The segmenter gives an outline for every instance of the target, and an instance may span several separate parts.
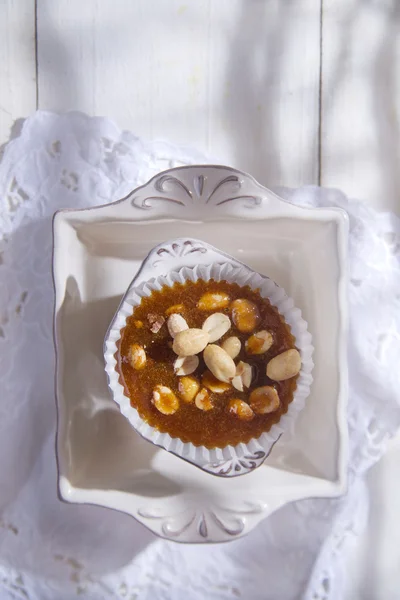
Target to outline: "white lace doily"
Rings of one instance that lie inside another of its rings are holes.
[[[1,392],[0,447],[0,599],[59,600],[87,599],[202,600],[206,597],[218,600],[337,600],[341,598],[347,539],[364,525],[367,509],[367,495],[362,475],[384,452],[386,439],[400,426],[399,386],[400,338],[400,221],[392,214],[379,214],[358,202],[349,202],[340,192],[310,187],[283,193],[294,203],[313,206],[342,206],[350,215],[350,322],[349,345],[350,375],[349,419],[351,452],[349,493],[338,500],[306,500],[289,505],[274,514],[248,536],[227,544],[211,546],[181,545],[158,539],[127,515],[98,507],[61,504],[56,495],[54,369],[52,333],[53,291],[51,277],[51,217],[56,209],[94,205],[121,198],[159,171],[173,166],[208,161],[194,151],[161,142],[146,143],[127,132],[122,132],[110,121],[75,113],[59,116],[41,111],[25,122],[20,136],[6,147],[0,167],[0,388]]]

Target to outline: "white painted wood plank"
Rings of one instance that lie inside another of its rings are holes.
[[[323,185],[339,187],[349,195],[363,199],[376,207],[400,211],[400,131],[399,126],[400,92],[400,4],[397,0],[362,1],[358,0],[323,0],[322,84],[321,167]]]
[[[1,0],[0,5],[0,145],[5,143],[9,138],[12,126],[15,120],[29,116],[36,108],[35,44],[35,7],[34,0]]]
[[[269,185],[295,185],[317,182],[318,170],[319,74],[319,52],[320,20],[319,3],[314,0],[297,0],[291,3],[280,0],[259,1],[239,0],[97,0],[39,0],[38,11],[39,104],[41,108],[60,110],[79,109],[91,114],[113,117],[119,125],[147,138],[161,138],[198,147],[216,158],[253,173],[259,180]]]
[[[352,551],[347,558],[346,569],[347,579],[344,600],[364,599],[369,600],[398,600],[400,587],[400,550],[399,546],[400,532],[400,525],[398,517],[400,493],[399,467],[400,461],[400,433],[388,444],[388,451],[380,461],[368,472],[366,480],[368,485],[370,498],[370,510],[367,528],[359,538],[355,538]]]

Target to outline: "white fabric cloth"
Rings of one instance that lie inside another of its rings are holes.
[[[40,111],[24,123],[21,134],[6,147],[0,166],[0,432],[0,599],[67,600],[82,597],[89,599],[202,600],[206,597],[218,600],[299,600],[339,600],[342,596],[347,540],[364,525],[367,512],[367,494],[362,475],[384,452],[386,439],[400,426],[399,376],[400,350],[400,220],[391,214],[379,214],[359,202],[349,201],[338,191],[312,187],[282,192],[294,203],[311,206],[341,206],[350,214],[350,330],[349,334],[350,392],[348,415],[350,431],[350,484],[347,496],[333,500],[305,500],[282,508],[246,537],[226,544],[210,546],[182,545],[158,539],[130,517],[101,507],[62,504],[56,496],[54,370],[52,331],[53,293],[51,275],[51,217],[55,210],[66,207],[85,207],[118,199],[159,171],[170,167],[208,160],[194,151],[161,142],[146,143],[130,133],[120,131],[111,121],[75,113],[60,116]]]

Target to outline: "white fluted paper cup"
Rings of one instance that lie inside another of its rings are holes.
[[[302,409],[309,394],[312,381],[313,355],[312,339],[299,309],[295,307],[294,302],[281,287],[267,277],[261,275],[235,259],[198,240],[181,239],[156,246],[144,262],[141,269],[130,285],[108,330],[104,346],[104,353],[109,386],[114,400],[119,405],[121,412],[143,438],[214,475],[229,477],[245,474],[262,464],[281,435],[291,428],[298,414]],[[120,380],[117,357],[118,353],[118,344],[128,319],[144,297],[149,297],[154,290],[160,290],[166,286],[171,287],[176,283],[195,282],[199,280],[208,281],[212,279],[218,281],[225,281],[258,290],[262,298],[267,299],[275,306],[290,328],[301,357],[302,364],[293,398],[286,413],[266,432],[246,443],[211,449],[186,442],[162,432],[147,423],[133,406]],[[172,268],[167,274],[146,278],[152,273],[165,272],[168,267]],[[210,264],[194,264],[207,260],[208,257],[216,260]],[[183,262],[189,265],[177,269],[173,268]]]

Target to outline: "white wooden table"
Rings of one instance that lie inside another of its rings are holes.
[[[400,1],[393,0],[0,0],[0,145],[6,142],[17,119],[24,118],[39,108],[59,111],[75,109],[112,118],[121,126],[147,138],[162,138],[196,147],[232,165],[250,172],[265,186],[315,184],[340,188],[349,196],[359,198],[378,208],[400,212],[400,147],[399,124],[400,90]],[[395,600],[400,597],[400,549],[396,542],[400,537],[398,465],[400,461],[400,438],[369,476],[372,502],[369,529],[355,547],[349,572],[348,598]]]

